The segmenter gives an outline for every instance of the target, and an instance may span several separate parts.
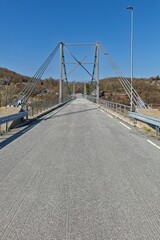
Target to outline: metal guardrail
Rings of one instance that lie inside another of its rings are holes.
[[[159,126],[160,128],[160,119],[151,117],[149,116],[144,115],[134,112],[129,112],[129,116],[138,120],[140,120],[147,123],[157,126]]]
[[[44,112],[45,111],[46,111],[59,104],[59,98],[55,98],[55,99],[44,100],[42,101],[38,101],[31,103],[27,104],[25,107],[28,112],[28,116],[31,117],[33,117],[39,114]],[[66,102],[71,100],[74,98],[70,96],[66,96],[68,97],[63,98],[61,103],[66,103]]]
[[[155,128],[156,132],[156,136],[158,136],[160,132],[160,119],[151,117],[149,116],[139,114],[135,112],[130,112],[130,106],[125,105],[113,102],[108,101],[101,99],[99,99],[98,103],[103,106],[109,109],[122,115],[126,117],[129,117],[140,121],[146,123]],[[88,96],[88,98],[87,99],[95,103],[97,102],[96,98],[94,97]]]
[[[26,116],[28,116],[28,112],[26,111],[22,111],[24,112],[21,112],[14,114],[6,116],[0,118],[0,133],[1,131],[1,126],[2,124],[6,124],[6,131],[8,131],[8,123],[13,121],[17,120]]]
[[[156,136],[158,136],[160,129],[160,119],[151,117],[149,116],[144,115],[134,112],[129,112],[128,116],[129,114],[129,118],[130,117],[140,121],[148,124],[155,127],[156,131]]]
[[[128,116],[128,112],[130,111],[130,106],[129,106],[122,104],[109,101],[103,100],[104,99],[100,99],[99,98],[98,103],[104,107],[109,109],[115,112],[124,116]],[[97,101],[95,97],[88,96],[88,100],[92,101],[92,102],[96,103]]]
[[[32,115],[31,119],[34,120],[38,118],[40,118],[45,115],[53,111],[58,108],[59,108],[68,103],[76,98],[77,97],[71,97],[67,98],[63,98],[63,101],[55,105],[54,105],[48,109],[44,109],[44,111],[39,112],[37,116],[36,114],[34,117]],[[28,115],[29,120],[30,118],[30,116]]]
[[[35,106],[38,108],[34,112],[32,108],[32,116],[34,115],[33,113],[37,114],[41,114],[37,116],[39,116],[43,115],[47,113],[46,110],[50,111],[54,111],[53,110],[54,105],[56,108],[62,106],[72,100],[76,98],[72,96],[68,96],[70,97],[65,97],[62,102],[58,104],[58,100],[60,99],[56,99],[56,101],[51,101],[45,108],[45,102],[39,104],[39,107],[37,102],[36,104],[35,102]],[[2,124],[6,124],[6,131],[7,133],[9,126],[8,128],[8,123],[13,121],[17,120],[26,116],[28,120],[28,118],[30,110],[30,106],[28,106],[27,105],[26,110],[22,111],[24,112],[18,112],[20,113],[10,115],[3,117],[0,118],[0,133],[2,132],[1,130],[1,126]],[[33,106],[32,104],[31,106]]]
[[[118,103],[108,101],[104,100],[101,100],[100,98],[99,102],[100,104],[109,109],[115,112],[124,116],[128,116],[128,112],[130,111],[130,107],[126,105]]]

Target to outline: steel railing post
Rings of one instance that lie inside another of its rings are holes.
[[[118,112],[118,104],[116,102],[116,112]]]
[[[124,106],[124,116],[126,116],[126,106]]]
[[[159,128],[160,127],[156,126],[156,137],[160,136],[159,135]]]
[[[8,132],[8,122],[6,122],[6,132]]]

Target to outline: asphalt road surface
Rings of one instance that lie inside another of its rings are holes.
[[[104,240],[113,239],[130,240],[134,239],[143,240],[160,239],[160,150],[157,145],[153,145],[145,135],[132,127],[124,125],[110,115],[102,111],[90,102],[83,99],[77,99],[61,109],[44,117],[30,126],[22,129],[13,139],[6,144],[1,143],[0,158],[0,240]]]

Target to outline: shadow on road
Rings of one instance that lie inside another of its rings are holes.
[[[38,124],[41,120],[37,120],[31,125],[29,125],[18,132],[17,133],[13,133],[13,135],[9,134],[10,136],[7,138],[0,138],[0,140],[2,140],[0,143],[0,150],[15,140],[24,134],[29,131]]]
[[[44,120],[52,119],[53,117],[56,118],[65,116],[69,115],[76,114],[89,111],[97,110],[99,108],[89,108],[91,109],[87,109],[73,112],[62,114],[54,115],[50,116]]]
[[[63,114],[55,115],[55,114],[59,113],[57,112],[50,116],[45,119],[42,118],[44,117],[40,118],[42,119],[36,120],[30,125],[30,124],[26,126],[26,127],[19,131],[20,132],[14,133],[15,132],[7,134],[10,137],[5,136],[0,138],[0,150],[18,138],[24,134],[29,131],[38,124],[42,121],[54,118],[63,117],[69,115],[76,114],[84,112],[96,110],[98,108],[89,108],[91,109],[87,109],[73,112]]]

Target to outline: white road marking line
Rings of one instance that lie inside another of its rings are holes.
[[[100,109],[101,112],[106,113],[104,110]],[[111,115],[107,114],[110,118],[113,118]]]
[[[130,130],[131,128],[124,124],[125,123],[119,122],[120,124],[124,126],[128,129]]]
[[[107,114],[110,118],[113,118],[111,115]]]
[[[157,148],[160,149],[160,146],[156,145],[156,144],[149,140],[147,140],[148,142]]]

